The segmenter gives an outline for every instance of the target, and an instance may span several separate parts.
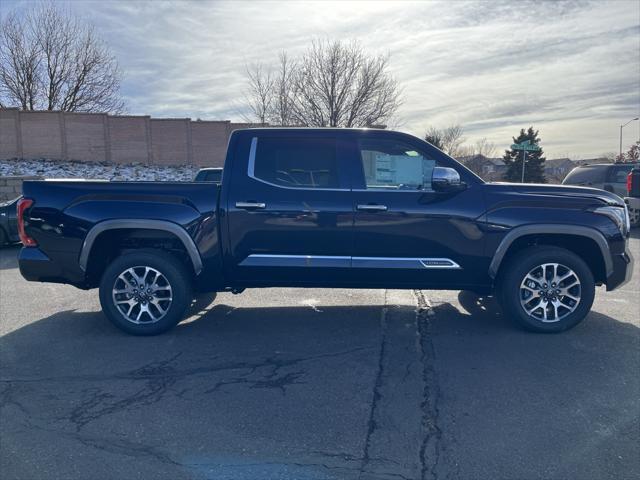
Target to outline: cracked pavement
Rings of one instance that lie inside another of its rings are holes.
[[[417,291],[268,289],[247,291],[241,295],[221,294],[209,305],[205,299],[192,309],[192,316],[167,335],[149,338],[130,337],[116,330],[101,316],[96,291],[84,292],[68,286],[24,282],[16,267],[17,248],[0,249],[0,469],[3,479],[301,479],[567,479],[640,478],[640,274],[618,292],[598,292],[592,314],[574,330],[560,335],[535,335],[516,329],[491,300],[454,292]],[[638,233],[632,241],[635,258],[640,258]]]

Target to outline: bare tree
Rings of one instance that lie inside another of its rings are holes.
[[[40,78],[41,57],[37,44],[25,29],[25,25],[20,21],[15,13],[10,13],[2,23],[2,29],[0,33],[0,97],[3,106],[15,105],[25,110],[31,110],[38,105],[38,90],[41,83]]]
[[[616,152],[608,151],[610,152],[604,152],[598,157],[609,163],[613,163],[615,162],[618,155]],[[572,158],[576,157],[574,156],[575,157],[570,157]]]
[[[117,62],[107,46],[96,34],[93,27],[52,3],[35,4],[22,18],[15,12],[8,15],[3,21],[0,36],[0,100],[4,106],[17,106],[26,110],[51,110],[118,113],[123,110],[124,104],[119,94],[121,75]]]
[[[429,127],[425,136],[425,140],[443,151],[453,157],[457,157],[464,153],[461,147],[465,140],[463,128],[459,124],[455,124],[448,127],[441,129],[434,127]]]
[[[294,99],[296,64],[290,60],[286,52],[282,51],[279,55],[279,67],[274,81],[273,100],[272,108],[269,118],[270,122],[276,125],[288,126],[295,125],[294,111],[293,107]]]
[[[481,155],[485,157],[490,158],[496,154],[497,150],[495,143],[488,141],[486,137],[484,137],[478,140],[477,140],[474,146],[474,152],[473,154],[477,155]]]
[[[271,95],[271,114],[267,116],[272,124],[284,125],[346,127],[372,126],[385,122],[395,113],[400,103],[400,93],[396,81],[388,72],[389,56],[367,56],[358,42],[349,43],[322,41],[314,41],[311,46],[299,59],[292,61],[285,52],[280,54],[278,72],[273,83]],[[248,98],[253,99],[260,96],[255,79],[248,75]],[[270,73],[262,71],[263,84]]]
[[[269,71],[264,69],[263,63],[256,63],[246,68],[246,74],[248,82],[248,90],[245,94],[246,103],[251,114],[245,119],[250,122],[255,121],[261,124],[266,124],[272,109],[274,83]]]
[[[494,143],[487,140],[485,136],[474,143],[475,144],[468,144],[460,146],[458,150],[458,157],[475,157],[482,156],[480,157],[490,158],[494,157],[497,151],[497,147]]]

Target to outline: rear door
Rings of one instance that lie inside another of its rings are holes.
[[[247,286],[256,285],[339,283],[350,266],[353,214],[349,179],[339,138],[331,131],[279,130],[270,131],[256,130],[254,135],[247,139],[248,150],[239,150],[241,156],[247,155],[249,159],[236,158],[227,198],[230,261],[226,262],[229,276],[233,281]]]

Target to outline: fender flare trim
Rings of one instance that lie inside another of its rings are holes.
[[[532,224],[514,228],[505,235],[495,252],[489,267],[489,275],[492,279],[496,278],[500,266],[511,244],[517,239],[527,235],[538,234],[567,235],[586,237],[594,241],[599,247],[605,266],[605,272],[607,279],[613,272],[613,263],[607,241],[603,235],[598,231],[589,227],[574,225],[546,224]]]
[[[140,229],[159,230],[166,231],[173,234],[181,241],[189,256],[193,266],[196,275],[200,274],[203,268],[201,257],[199,252],[195,243],[184,228],[174,223],[168,221],[143,219],[118,219],[116,220],[105,220],[93,226],[86,235],[81,251],[79,259],[79,265],[82,270],[86,272],[89,256],[96,238],[102,233],[109,230],[120,229]]]

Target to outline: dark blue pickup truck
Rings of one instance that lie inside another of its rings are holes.
[[[591,309],[596,284],[615,289],[630,279],[633,262],[627,248],[629,217],[623,200],[610,192],[580,187],[487,183],[433,146],[413,136],[391,131],[366,129],[271,129],[235,130],[230,139],[221,183],[140,183],[65,181],[33,181],[24,183],[24,197],[18,206],[19,228],[24,247],[19,254],[20,272],[27,280],[68,283],[83,289],[98,288],[103,312],[118,327],[132,334],[151,335],[167,331],[182,319],[196,292],[229,291],[238,293],[247,288],[265,287],[451,289],[497,295],[507,315],[528,329],[541,332],[559,332],[578,324]]]

